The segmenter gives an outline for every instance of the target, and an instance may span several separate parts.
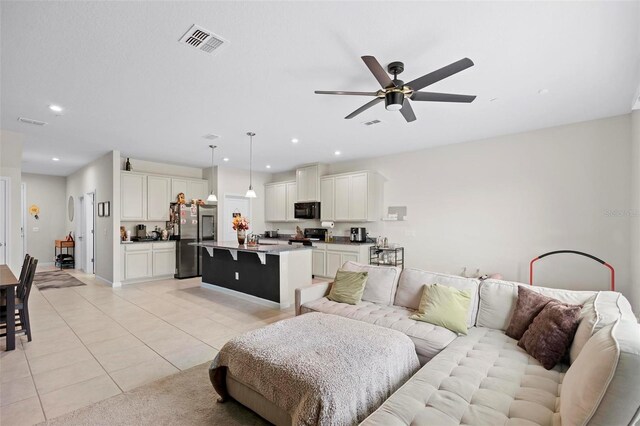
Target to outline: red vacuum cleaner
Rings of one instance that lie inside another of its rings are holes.
[[[536,261],[548,256],[558,254],[575,254],[587,257],[607,267],[610,271],[611,281],[610,285],[611,291],[615,291],[615,270],[611,265],[604,261],[592,255],[583,252],[572,250],[557,250],[540,255],[531,260],[530,265],[530,276],[529,280],[531,285],[533,286],[533,265]]]

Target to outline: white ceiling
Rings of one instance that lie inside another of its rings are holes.
[[[257,169],[286,170],[303,163],[337,161],[333,151],[341,150],[340,161],[472,140],[630,112],[640,80],[640,10],[637,2],[251,2],[1,2],[1,127],[25,134],[23,171],[66,175],[113,148],[132,158],[202,167],[210,164],[209,142],[201,137],[208,133],[218,134],[219,158],[230,157],[229,166],[248,167],[248,130],[255,131],[254,160]],[[383,65],[398,60],[405,62],[405,72],[401,77],[405,82],[467,56],[477,65],[429,88],[434,91],[479,95],[472,104],[412,103],[418,120],[407,124],[398,112],[387,112],[380,104],[351,121],[342,119],[369,98],[314,95],[313,90],[375,91],[379,86],[359,57],[366,54],[375,55]],[[228,47],[213,56],[179,44],[178,40],[194,22],[230,40]],[[19,115],[48,122],[48,126],[38,127],[17,122]],[[66,108],[63,116],[55,116],[47,107],[54,102]],[[383,124],[367,127],[360,123],[379,118]],[[292,136],[301,140],[296,146],[290,142]],[[539,89],[549,89],[546,95],[538,94]]]

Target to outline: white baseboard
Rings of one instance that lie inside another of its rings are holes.
[[[115,284],[105,278],[101,277],[96,274],[95,277],[96,279],[105,283],[111,286],[112,286]]]
[[[289,304],[285,305],[275,302],[264,299],[258,297],[233,290],[222,287],[212,284],[202,282],[201,287],[216,291],[227,294],[249,301],[262,305],[273,308],[285,309],[289,307]]]

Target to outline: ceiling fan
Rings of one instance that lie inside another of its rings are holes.
[[[373,92],[325,91],[314,91],[318,94],[372,96],[376,98],[362,106],[344,118],[350,119],[384,100],[386,109],[390,111],[400,111],[407,122],[415,121],[416,117],[408,100],[415,101],[470,103],[477,97],[475,96],[432,92],[420,92],[419,90],[475,65],[469,58],[465,58],[406,83],[397,79],[398,74],[404,72],[404,62],[393,62],[388,65],[388,73],[393,75],[393,81],[374,56],[361,56],[362,59],[379,83],[383,89]]]

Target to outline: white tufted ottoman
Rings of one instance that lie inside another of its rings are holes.
[[[333,315],[312,313],[281,321],[234,338],[222,348],[210,367],[210,378],[222,402],[230,396],[271,422],[280,425],[351,425],[363,420],[418,370],[419,364],[413,343],[406,335],[397,331]]]

